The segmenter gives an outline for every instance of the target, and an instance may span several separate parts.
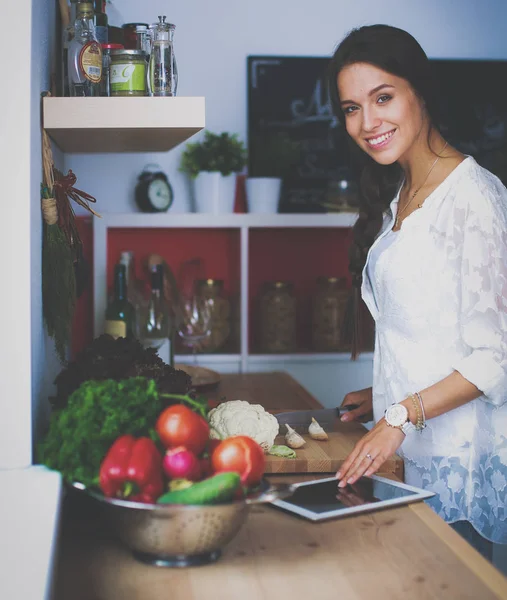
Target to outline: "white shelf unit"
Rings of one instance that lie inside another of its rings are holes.
[[[179,214],[165,213],[160,214],[131,213],[127,214],[106,214],[100,219],[94,219],[94,336],[102,334],[107,300],[107,238],[109,229],[122,228],[168,228],[187,228],[191,229],[228,228],[239,230],[240,242],[240,314],[241,342],[239,354],[221,354],[177,355],[174,362],[191,364],[195,363],[223,372],[247,372],[285,370],[294,376],[323,402],[341,402],[339,396],[349,391],[370,385],[372,354],[368,353],[361,355],[357,361],[352,362],[348,353],[301,353],[277,355],[250,354],[248,346],[249,334],[249,292],[248,288],[249,274],[249,234],[251,230],[262,228],[350,228],[358,216],[353,213],[311,214],[279,214],[267,215],[245,214],[214,215],[198,213]],[[337,398],[332,394],[336,389]]]
[[[91,97],[87,98],[45,97],[43,101],[43,127],[63,152],[76,153],[145,152],[165,152],[177,146],[205,127],[205,97]]]

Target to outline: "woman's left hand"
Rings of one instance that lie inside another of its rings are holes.
[[[343,487],[348,484],[353,484],[363,475],[369,476],[377,472],[385,461],[392,456],[401,445],[406,435],[400,429],[388,426],[383,417],[355,446],[352,452],[346,459],[335,476],[340,480],[339,487]]]

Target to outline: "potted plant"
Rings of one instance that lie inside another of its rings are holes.
[[[246,181],[246,190],[248,210],[253,213],[276,213],[278,210],[281,188],[283,180],[300,160],[301,156],[301,143],[294,140],[285,132],[263,132],[252,137],[249,144],[249,172]]]
[[[225,132],[218,134],[206,130],[202,141],[186,144],[181,159],[180,170],[188,175],[194,183],[194,198],[197,212],[229,213],[234,211],[234,205],[237,173],[241,171],[246,164],[246,149],[242,141],[238,139],[238,135]]]

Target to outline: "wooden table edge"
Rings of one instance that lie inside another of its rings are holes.
[[[408,506],[453,552],[498,598],[507,599],[507,578],[453,529],[444,521],[428,506],[423,502],[411,504]]]

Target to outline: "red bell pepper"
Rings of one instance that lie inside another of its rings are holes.
[[[130,435],[123,435],[116,439],[103,460],[100,468],[99,477],[100,488],[106,497],[116,497],[138,502],[154,503],[162,493],[163,487],[162,457],[154,442],[150,438],[142,437],[137,439]]]

